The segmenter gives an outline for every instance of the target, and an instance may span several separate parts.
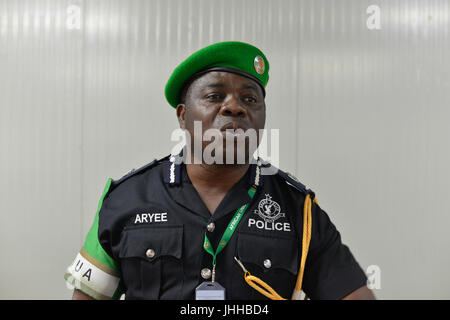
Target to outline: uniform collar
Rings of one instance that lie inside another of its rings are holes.
[[[183,161],[183,157],[182,153],[175,155],[170,155],[169,159],[166,163],[164,178],[166,183],[172,186],[180,185],[182,181],[182,176],[181,169],[184,164]],[[253,160],[249,168],[250,173],[248,181],[249,186],[254,185],[257,187],[261,187],[263,184],[263,176],[261,173],[262,160],[258,158],[259,159],[251,159]]]
[[[249,169],[245,174],[230,190],[225,196],[212,216],[190,180],[185,166],[180,155],[170,157],[166,163],[165,174],[165,181],[170,187],[173,193],[173,198],[177,203],[195,213],[204,217],[209,220],[216,220],[232,212],[247,203],[252,202],[248,192],[249,189],[253,184],[259,188],[263,186],[263,176],[261,173],[261,161],[255,161],[251,163]]]

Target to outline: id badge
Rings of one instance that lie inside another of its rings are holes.
[[[195,293],[195,299],[198,300],[225,300],[225,288],[220,285],[219,283],[215,282],[203,282],[196,288]]]

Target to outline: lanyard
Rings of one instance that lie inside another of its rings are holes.
[[[203,245],[204,249],[213,257],[213,263],[212,261],[213,269],[213,273],[212,282],[214,282],[215,274],[216,258],[219,253],[224,249],[228,242],[231,238],[236,228],[250,203],[247,203],[236,210],[235,214],[229,223],[223,235],[215,252],[213,251],[212,245],[205,232],[204,244]],[[252,200],[256,192],[256,186],[253,185],[247,192]]]

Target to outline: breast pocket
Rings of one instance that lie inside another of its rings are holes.
[[[295,286],[296,278],[298,272],[299,262],[299,253],[300,247],[298,238],[286,238],[246,233],[240,233],[238,241],[237,252],[240,259],[251,274],[259,278],[268,284],[284,298],[289,299]],[[256,299],[265,299],[263,295],[254,290],[253,297]]]
[[[183,283],[183,265],[182,261],[183,233],[183,226],[158,227],[150,226],[138,226],[125,228],[122,233],[119,255],[127,299],[179,299]]]

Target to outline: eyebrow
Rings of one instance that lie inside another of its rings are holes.
[[[241,88],[246,89],[252,89],[257,91],[257,87],[252,84],[250,84],[246,83],[242,85]]]

